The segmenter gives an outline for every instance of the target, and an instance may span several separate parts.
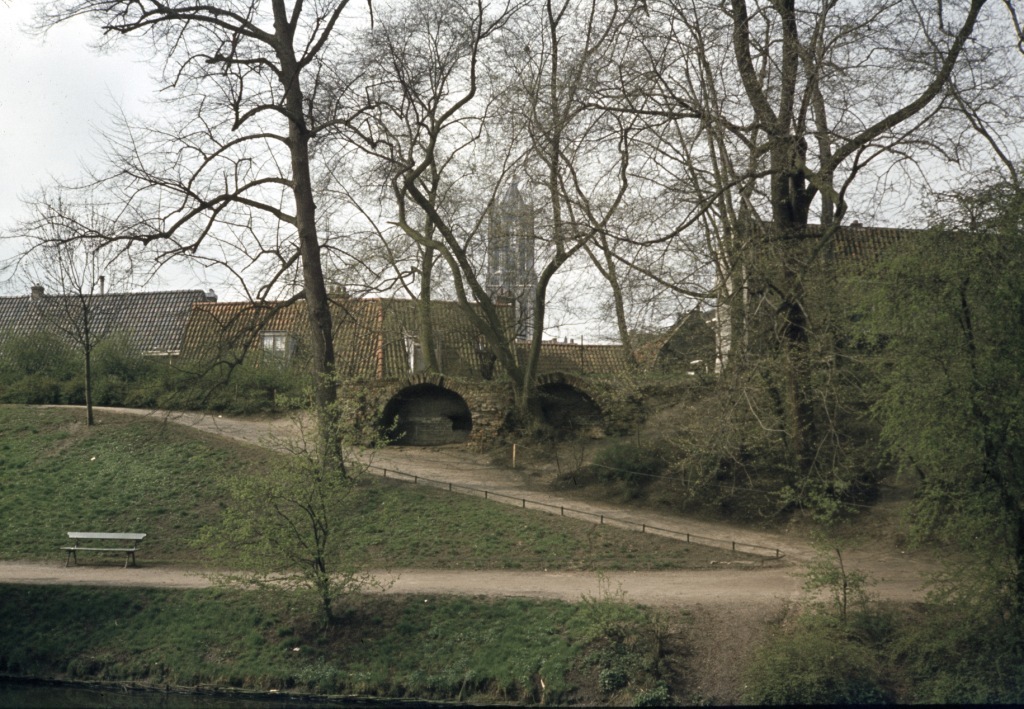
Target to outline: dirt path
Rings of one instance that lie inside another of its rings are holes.
[[[800,569],[815,557],[815,550],[808,540],[795,534],[778,534],[721,523],[606,503],[594,504],[532,487],[524,473],[492,466],[485,457],[460,448],[441,447],[427,448],[393,447],[373,452],[366,460],[374,466],[370,471],[380,474],[382,468],[416,475],[451,485],[499,494],[488,499],[518,506],[526,498],[528,507],[558,514],[564,506],[567,516],[572,516],[571,510],[582,512],[592,521],[603,515],[608,523],[625,522],[627,527],[637,529],[640,525],[713,539],[715,546],[727,546],[733,542],[761,547],[766,555],[777,548],[784,557],[782,567],[758,570],[758,579],[778,573],[788,574]],[[938,570],[938,564],[928,554],[907,552],[891,544],[876,544],[868,548],[845,551],[843,556],[849,567],[865,573],[878,583],[872,590],[881,597],[896,599],[921,598],[924,578]],[[290,417],[227,417],[202,413],[149,411],[100,407],[98,411],[154,416],[211,433],[271,448],[282,448],[298,434],[300,422]]]
[[[788,572],[765,574],[747,569],[657,572],[547,572],[428,570],[407,569],[396,571],[370,571],[371,575],[386,587],[384,593],[433,595],[448,594],[497,597],[520,597],[577,601],[584,597],[599,598],[606,594],[623,595],[626,600],[653,606],[689,605],[696,603],[778,605],[797,598],[801,592],[801,580]],[[49,584],[175,588],[205,588],[216,584],[215,576],[194,570],[141,563],[138,567],[125,569],[115,563],[91,562],[65,568],[62,563],[0,562],[0,583]]]
[[[499,468],[463,448],[390,448],[373,453],[369,461],[380,475],[380,467],[452,484],[454,490],[480,495],[469,488],[501,494],[488,499],[535,508],[559,514],[562,507],[622,521],[633,528],[643,525],[712,538],[727,546],[733,541],[781,551],[783,559],[750,565],[724,565],[712,570],[644,572],[556,572],[421,570],[378,571],[374,574],[392,594],[453,594],[495,597],[522,597],[571,601],[620,593],[626,602],[687,608],[691,616],[684,633],[689,651],[683,671],[694,683],[694,690],[706,701],[729,704],[740,700],[742,668],[767,631],[769,621],[780,616],[791,603],[804,597],[802,574],[815,553],[808,541],[796,534],[779,534],[605,503],[593,504],[540,489],[523,472]],[[137,569],[98,562],[65,569],[61,563],[0,563],[0,583],[65,584],[194,588],[210,586],[213,580],[197,570],[147,564],[142,559]],[[894,544],[879,543],[843,553],[846,566],[865,573],[876,582],[869,591],[878,598],[902,601],[922,599],[924,578],[938,567],[931,557],[902,552]],[[237,418],[191,413],[150,412],[127,409],[97,409],[99,417],[105,412],[152,416],[215,434],[271,448],[282,448],[298,434],[299,423],[286,417],[257,417]]]

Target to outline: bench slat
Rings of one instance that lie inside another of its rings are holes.
[[[94,532],[66,532],[69,539],[84,539],[136,541],[140,541],[147,536],[145,533],[116,533]]]
[[[77,551],[124,553],[126,554],[125,568],[130,564],[135,566],[135,554],[139,542],[148,536],[144,533],[119,533],[97,532],[67,532],[68,538],[75,542],[75,546],[65,546],[60,548],[67,553],[65,567],[68,566],[73,555],[77,566]],[[88,540],[96,542],[108,541],[113,542],[131,542],[136,545],[130,548],[122,547],[99,547],[79,546],[78,540]]]

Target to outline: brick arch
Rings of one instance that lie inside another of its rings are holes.
[[[539,387],[549,385],[557,384],[569,386],[597,401],[597,398],[586,380],[583,379],[578,376],[562,372],[551,372],[539,375],[535,379],[535,386]]]
[[[433,385],[459,395],[468,401],[467,393],[461,385],[456,381],[450,379],[439,373],[432,373],[424,372],[411,375],[403,380],[398,386],[393,389],[392,397],[396,395],[405,389],[420,385]]]
[[[465,442],[473,429],[473,414],[469,404],[461,394],[444,385],[443,378],[433,377],[413,377],[397,388],[387,398],[382,410],[379,425],[395,443],[406,445],[436,445]]]
[[[561,372],[551,372],[537,377],[534,382],[539,394],[538,400],[539,412],[543,421],[555,431],[557,435],[568,435],[573,436],[602,429],[604,416],[600,400],[590,392],[584,380],[578,377]]]

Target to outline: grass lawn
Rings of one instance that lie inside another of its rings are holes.
[[[150,589],[0,586],[0,618],[7,619],[0,641],[1,674],[138,684],[153,687],[207,687],[329,695],[355,695],[487,702],[629,704],[644,696],[661,705],[669,696],[664,674],[666,620],[610,599],[591,599],[575,603],[433,597],[354,596],[346,600],[342,622],[325,631],[310,625],[308,616],[291,607],[287,595],[270,596],[229,589],[170,591]]]
[[[141,564],[212,565],[195,542],[204,526],[217,525],[223,509],[231,503],[225,485],[232,477],[273,469],[282,462],[279,454],[154,418],[101,414],[98,425],[88,428],[81,411],[17,406],[0,407],[0,559],[58,559],[66,531],[135,531],[149,534],[138,557]],[[697,568],[735,556],[728,552],[484,501],[477,498],[366,476],[339,512],[344,525],[350,564],[367,567],[571,569],[591,570]]]

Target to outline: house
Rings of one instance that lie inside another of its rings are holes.
[[[123,338],[144,356],[177,357],[181,351],[185,329],[194,304],[215,301],[217,296],[211,291],[192,290],[126,293],[104,293],[84,296],[47,294],[43,286],[35,285],[28,296],[0,297],[0,349],[7,338],[43,332],[54,333],[76,344],[83,342],[82,330],[87,312],[91,342],[115,335]]]
[[[668,330],[656,337],[651,337],[637,347],[636,357],[647,369],[666,373],[677,373],[684,372],[689,375],[706,374],[713,371],[716,351],[716,314],[713,310],[702,311],[698,307],[687,312],[679,314],[675,322]]]
[[[331,301],[336,366],[339,376],[348,380],[392,380],[423,372],[426,367],[419,327],[419,305],[417,301],[388,298],[356,299],[332,296]],[[303,360],[308,356],[309,323],[305,302],[296,301],[252,303],[196,303],[186,329],[183,352],[189,359],[236,361],[244,357],[253,357],[257,363]],[[434,301],[430,305],[435,353],[440,370],[450,376],[474,379],[490,379],[494,365],[478,331],[458,303]],[[499,307],[499,314],[511,334],[514,328],[513,307]]]

